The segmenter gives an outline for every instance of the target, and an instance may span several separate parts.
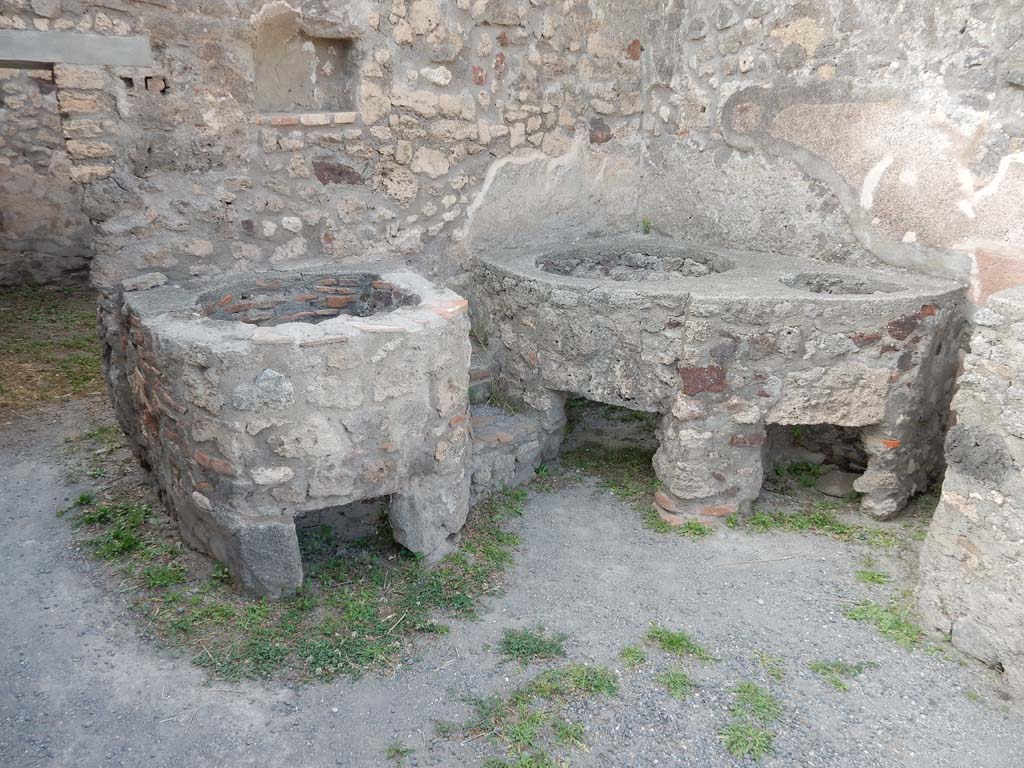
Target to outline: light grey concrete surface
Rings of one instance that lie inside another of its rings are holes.
[[[921,650],[905,651],[841,615],[844,603],[879,594],[852,578],[865,549],[817,537],[789,535],[760,536],[727,529],[699,543],[644,530],[636,512],[593,483],[530,498],[525,515],[515,526],[523,541],[503,594],[488,599],[480,621],[454,623],[451,634],[425,643],[393,675],[302,687],[211,682],[186,659],[143,640],[121,593],[104,585],[103,571],[73,546],[71,523],[53,514],[84,489],[62,480],[61,451],[64,439],[110,417],[99,402],[71,403],[16,419],[0,432],[0,574],[5,588],[0,607],[0,765],[28,768],[287,766],[386,766],[384,747],[398,739],[414,749],[409,766],[477,766],[496,751],[484,738],[468,742],[435,739],[431,719],[465,719],[471,712],[463,698],[508,690],[537,671],[501,662],[492,647],[505,628],[543,625],[569,634],[569,659],[620,668],[621,695],[580,705],[570,714],[586,723],[589,750],[572,754],[572,766],[685,766],[717,768],[746,765],[727,756],[716,734],[727,721],[730,686],[759,674],[751,656],[760,650],[783,657],[787,679],[771,686],[785,710],[776,735],[777,754],[760,763],[767,768],[936,768],[1015,768],[1024,762],[1024,719],[1001,702],[988,671]],[[637,641],[652,620],[690,632],[722,660],[714,666],[685,662],[700,689],[689,701],[671,700],[653,678],[668,662],[652,649],[647,668],[627,673],[616,662],[620,647]],[[839,694],[806,669],[810,660],[838,658],[878,664]],[[873,550],[883,567],[907,584],[911,561]]]
[[[18,61],[42,64],[66,63],[88,65],[125,66],[151,66],[153,61],[149,38],[141,35],[123,36],[113,36],[62,31],[12,30],[0,30],[0,61]]]

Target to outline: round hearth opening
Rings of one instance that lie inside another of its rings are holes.
[[[628,243],[606,243],[600,247],[588,246],[539,256],[536,262],[538,268],[548,273],[579,278],[627,281],[661,280],[676,278],[698,278],[732,269],[735,265],[729,258],[716,253],[688,248],[668,247],[660,244]]]
[[[380,275],[369,273],[342,273],[344,274],[249,278],[223,288],[202,294],[197,301],[200,313],[212,319],[233,321],[262,326],[270,326],[293,322],[318,323],[342,315],[366,317],[405,306],[414,306],[420,303],[420,297],[381,279]]]

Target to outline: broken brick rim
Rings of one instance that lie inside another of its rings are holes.
[[[414,333],[451,322],[458,316],[468,313],[468,302],[454,291],[436,285],[426,278],[407,269],[378,263],[351,266],[345,269],[272,270],[232,274],[190,281],[181,285],[165,285],[124,294],[126,309],[130,314],[146,321],[174,325],[183,334],[205,344],[211,341],[211,332],[226,342],[307,346],[342,342],[364,333]],[[303,318],[267,325],[245,322],[236,318],[221,318],[203,313],[204,297],[231,295],[231,288],[247,281],[275,282],[335,280],[346,275],[365,275],[374,277],[378,285],[388,284],[385,290],[413,298],[363,317],[340,312],[319,322],[312,322]]]
[[[301,273],[284,276],[239,278],[238,282],[202,294],[196,302],[199,313],[212,319],[234,321],[264,327],[271,327],[291,322],[320,323],[342,315],[364,318],[387,313],[397,308],[419,305],[420,297],[415,293],[401,287],[375,273],[346,271],[327,275],[312,275]]]

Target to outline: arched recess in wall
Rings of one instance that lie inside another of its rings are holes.
[[[316,37],[304,28],[301,15],[286,6],[264,16],[258,27],[254,57],[256,108],[263,113],[318,112],[346,111],[354,109],[358,76],[357,52],[354,37],[339,31],[336,36],[319,30]]]

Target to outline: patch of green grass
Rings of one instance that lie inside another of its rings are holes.
[[[138,612],[164,640],[191,650],[194,663],[207,669],[213,677],[231,680],[280,678],[298,681],[352,676],[393,667],[408,650],[414,635],[447,631],[436,619],[446,616],[473,617],[481,598],[496,591],[519,540],[507,527],[509,521],[523,513],[527,492],[519,490],[497,493],[474,508],[463,531],[463,545],[434,568],[397,546],[385,530],[356,544],[340,546],[329,531],[315,530],[301,543],[306,554],[316,556],[308,562],[302,593],[275,602],[253,601],[236,590],[225,567],[218,563],[213,570],[182,550],[175,523],[141,502],[110,502],[78,508],[75,520],[96,555],[116,563],[133,588]]]
[[[385,757],[390,760],[401,762],[407,757],[413,754],[415,751],[414,749],[406,746],[401,742],[393,742],[386,747],[384,751]]]
[[[880,571],[868,569],[860,569],[855,572],[855,578],[860,582],[871,585],[884,585],[889,583],[893,580],[888,574]]]
[[[181,564],[173,563],[171,564],[162,564],[150,565],[143,568],[140,575],[143,583],[148,589],[156,589],[186,582],[187,572]]]
[[[525,689],[533,696],[546,699],[568,698],[598,695],[613,696],[618,694],[618,683],[615,674],[607,667],[581,664],[570,664],[543,673],[532,681]]]
[[[647,235],[651,233],[653,227],[651,222],[649,218],[643,217],[641,221],[641,230],[642,234]]]
[[[682,525],[674,525],[664,520],[652,505],[647,505],[643,512],[643,522],[645,527],[658,533],[679,535],[685,538],[698,539],[713,535],[715,531],[713,527],[696,520],[686,520]]]
[[[750,758],[756,761],[774,753],[774,743],[773,734],[766,728],[747,722],[732,722],[720,731],[720,736],[727,751],[736,758]]]
[[[114,449],[124,444],[125,436],[119,426],[115,425],[102,425],[83,433],[82,438],[98,443],[108,449]]]
[[[770,691],[750,681],[744,681],[733,687],[734,703],[731,711],[734,716],[738,715],[767,725],[775,721],[781,716],[782,710],[781,706]]]
[[[640,504],[646,509],[653,495],[658,490],[659,482],[652,467],[653,451],[630,447],[626,448],[607,449],[589,446],[565,452],[562,456],[562,462],[566,466],[598,478],[602,485],[622,500],[635,505]]]
[[[782,707],[776,698],[766,689],[750,681],[742,681],[733,688],[733,703],[730,709],[731,722],[720,731],[720,736],[726,748],[734,757],[758,760],[774,752],[774,737],[768,727],[781,717]]]
[[[46,288],[36,287],[0,288],[0,357],[4,362],[3,384],[0,388],[0,413],[13,409],[104,390],[99,340],[96,329],[96,293],[87,287]]]
[[[768,512],[757,509],[745,522],[737,519],[737,524],[759,533],[769,533],[779,531],[799,533],[813,533],[827,536],[843,541],[860,542],[872,546],[885,547],[900,545],[900,537],[891,530],[864,526],[847,523],[839,519],[833,512],[835,505],[829,502],[816,502],[813,509],[800,510],[793,512]]]
[[[848,663],[840,660],[832,661],[814,661],[809,664],[809,669],[822,677],[826,682],[839,691],[848,691],[849,687],[846,681],[855,678],[874,665],[869,662]]]
[[[766,652],[757,652],[754,656],[754,660],[758,663],[769,678],[775,681],[781,681],[785,678],[784,660],[780,657],[772,655]]]
[[[628,503],[641,513],[644,526],[659,533],[671,533],[687,538],[698,539],[714,534],[714,528],[695,520],[688,521],[680,526],[674,526],[662,519],[654,508],[652,500],[660,485],[652,466],[653,451],[632,447],[609,449],[590,446],[586,446],[563,453],[562,458],[563,465],[599,479],[602,485],[618,498]],[[641,413],[642,418],[649,415]]]
[[[103,526],[103,530],[87,540],[87,544],[103,559],[113,560],[140,549],[143,544],[142,528],[151,514],[149,505],[134,503],[121,503],[110,505],[99,505],[88,509],[76,519],[76,524],[84,526]]]
[[[846,610],[844,616],[851,620],[867,622],[872,625],[884,636],[905,648],[911,649],[921,641],[923,633],[915,621],[912,609],[899,599],[892,598],[887,606],[870,600],[860,601]]]
[[[506,695],[494,695],[474,701],[475,711],[473,717],[461,726],[448,723],[436,723],[438,735],[451,736],[458,733],[489,737],[514,756],[514,763],[505,763],[496,757],[492,765],[558,765],[548,754],[548,748],[574,749],[584,747],[584,728],[582,724],[566,720],[561,711],[570,701],[597,696],[615,696],[618,692],[618,683],[614,673],[604,667],[579,664],[569,664],[546,672]]]
[[[645,640],[660,647],[667,652],[677,656],[692,656],[702,661],[713,662],[718,660],[710,652],[691,638],[687,633],[679,631],[673,631],[656,624],[650,627],[645,635]]]
[[[630,645],[624,647],[619,654],[625,666],[629,669],[636,669],[646,663],[647,659],[646,653],[642,646],[638,645]]]
[[[562,746],[573,749],[577,749],[585,746],[584,736],[585,734],[585,727],[583,723],[571,721],[559,718],[555,720],[552,725],[557,743]]]
[[[565,656],[564,642],[568,636],[564,634],[545,635],[543,626],[536,629],[512,630],[506,629],[502,638],[498,644],[498,651],[508,660],[515,660],[525,665],[537,660],[548,660]]]
[[[806,488],[810,488],[814,486],[818,479],[824,472],[822,466],[806,462],[797,462],[782,466],[778,466],[773,470],[778,477],[787,477],[796,480],[799,485]]]
[[[668,691],[670,696],[677,699],[685,699],[693,692],[696,687],[692,679],[689,675],[683,668],[677,666],[669,669],[661,674],[656,678],[658,682],[665,686]]]
[[[512,763],[498,758],[489,758],[482,763],[482,768],[564,768],[566,764],[557,762],[550,757],[546,752],[541,751],[537,751],[529,754],[519,755]]]

